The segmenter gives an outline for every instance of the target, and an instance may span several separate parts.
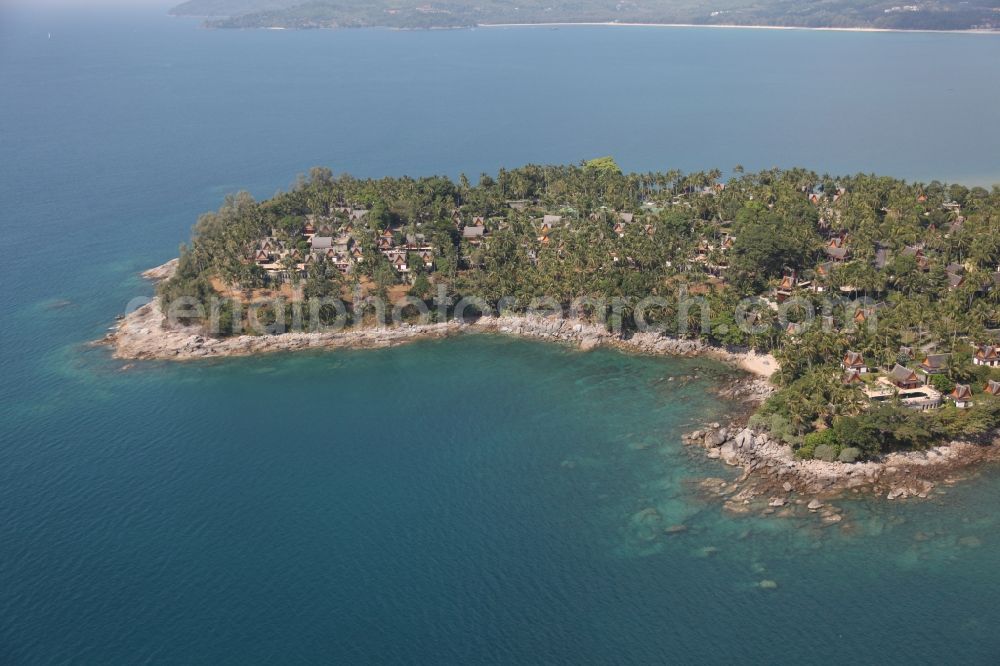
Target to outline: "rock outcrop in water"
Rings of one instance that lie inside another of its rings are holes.
[[[682,436],[686,444],[704,447],[709,458],[718,458],[730,465],[742,468],[743,475],[733,484],[725,484],[721,492],[715,489],[716,494],[723,496],[726,508],[735,514],[759,511],[765,514],[793,515],[791,507],[797,506],[817,514],[824,522],[832,524],[840,521],[839,509],[821,501],[856,494],[867,493],[893,500],[929,497],[939,485],[954,483],[960,470],[985,462],[1000,459],[1000,448],[996,444],[982,445],[965,442],[956,442],[918,452],[899,452],[888,454],[875,461],[848,463],[796,459],[790,446],[774,440],[766,433],[758,433],[746,427],[714,425]]]

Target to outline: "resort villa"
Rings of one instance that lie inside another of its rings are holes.
[[[973,364],[980,366],[996,367],[1000,366],[1000,347],[993,345],[985,345],[977,347],[972,360]]]
[[[858,373],[867,373],[868,369],[861,353],[852,351],[848,351],[845,356],[841,364],[844,369],[848,371],[854,371]]]
[[[962,409],[967,409],[973,405],[972,398],[972,394],[970,386],[961,384],[957,384],[952,392],[949,396],[954,402],[957,408]]]

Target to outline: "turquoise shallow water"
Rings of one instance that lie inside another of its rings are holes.
[[[992,81],[1000,40],[944,35],[856,35],[743,31],[521,30],[433,33],[210,33],[148,11],[99,16],[6,12],[0,21],[0,220],[5,239],[0,309],[0,663],[522,662],[557,663],[769,662],[995,663],[1000,656],[996,522],[1000,477],[994,469],[923,504],[849,503],[847,528],[728,516],[696,490],[699,479],[733,473],[681,447],[679,430],[720,416],[725,406],[707,392],[721,369],[702,362],[636,358],[484,336],[381,351],[294,355],[183,365],[140,363],[127,370],[90,346],[132,296],[151,292],[135,273],[172,256],[198,212],[216,206],[224,192],[245,186],[264,197],[312,164],[327,163],[365,175],[486,170],[532,160],[559,161],[612,152],[629,168],[791,164],[991,180],[1000,131],[991,120],[1000,92]],[[819,76],[836,82],[836,96],[813,84]],[[688,531],[670,537],[662,528],[683,522]]]

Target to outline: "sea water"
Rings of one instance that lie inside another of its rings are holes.
[[[365,176],[477,173],[528,162],[564,162],[610,153],[629,169],[794,166],[989,183],[996,179],[999,38],[984,36],[601,28],[415,32],[212,32],[154,10],[77,14],[17,10],[0,12],[0,276],[0,660],[4,663],[366,663],[421,663],[936,662],[994,663],[1000,654],[997,566],[1000,476],[993,467],[922,502],[846,501],[844,522],[731,516],[699,483],[710,476],[732,481],[737,471],[681,445],[679,434],[730,412],[712,391],[729,373],[708,361],[645,358],[485,336],[419,343],[389,350],[293,354],[181,364],[114,361],[106,349],[90,347],[133,296],[152,293],[136,273],[175,255],[197,215],[241,187],[266,197],[315,163]]]

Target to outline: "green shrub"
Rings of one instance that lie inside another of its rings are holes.
[[[859,459],[862,453],[860,449],[853,447],[844,447],[838,456],[838,460],[843,463],[854,463]]]
[[[809,433],[802,438],[801,444],[795,451],[796,458],[807,460],[816,457],[817,448],[821,446],[832,446],[835,444],[831,430],[823,430]]]
[[[879,454],[881,450],[881,443],[878,429],[873,421],[875,415],[870,414],[854,417],[841,417],[836,419],[831,429],[836,442],[842,447],[850,447],[860,449],[865,456],[873,456]],[[888,412],[895,413],[892,408],[888,406]]]
[[[803,460],[809,460],[814,458],[815,445],[807,442],[804,442],[801,446],[795,449],[794,454],[796,458]]]
[[[779,414],[772,414],[769,421],[769,430],[773,437],[782,441],[790,443],[796,438],[793,426],[786,418]]]
[[[835,445],[827,444],[820,444],[815,447],[813,455],[813,458],[827,462],[834,462],[838,456],[838,450]]]
[[[753,430],[769,430],[770,417],[757,411],[748,420],[748,427]]]
[[[934,388],[943,393],[949,393],[955,389],[955,383],[950,378],[945,375],[932,375],[930,378],[930,383]]]
[[[766,414],[759,412],[752,416],[748,421],[748,425],[751,429],[758,430],[765,430],[770,433],[773,439],[796,446],[802,443],[802,438],[796,434],[795,430],[791,423],[783,416],[777,413]]]

